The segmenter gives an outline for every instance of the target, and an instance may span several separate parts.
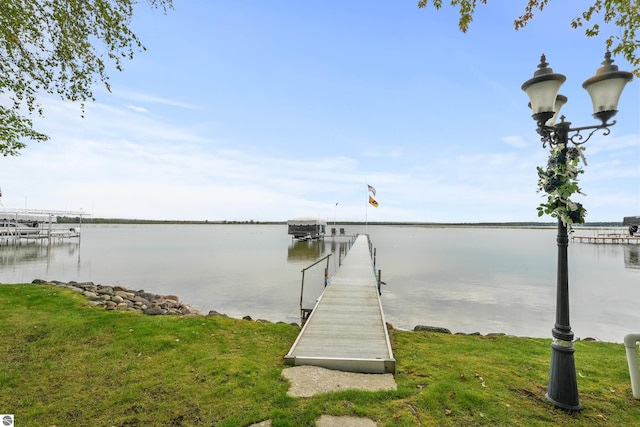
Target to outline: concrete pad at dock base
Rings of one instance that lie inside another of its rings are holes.
[[[366,418],[349,417],[343,416],[339,417],[326,415],[322,415],[316,423],[316,427],[376,427],[377,425],[373,420]]]
[[[283,369],[282,376],[290,381],[290,387],[287,395],[293,397],[310,397],[317,394],[347,390],[380,391],[397,390],[397,385],[392,374],[369,374],[338,371],[315,366],[305,365]]]
[[[351,417],[345,416],[338,417],[336,416],[322,415],[317,421],[315,425],[317,427],[377,427],[376,423],[370,419],[366,418]],[[251,425],[247,427],[271,427],[272,425],[271,419]]]

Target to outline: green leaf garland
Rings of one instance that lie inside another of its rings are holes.
[[[585,220],[586,210],[582,205],[571,200],[572,196],[577,193],[583,194],[578,184],[578,175],[585,172],[580,166],[580,161],[584,161],[584,147],[573,147],[567,148],[565,144],[558,144],[551,149],[549,158],[546,168],[537,167],[539,179],[538,184],[538,192],[544,191],[547,195],[545,203],[541,203],[537,208],[539,217],[547,214],[560,219],[570,232],[573,224],[582,224]]]

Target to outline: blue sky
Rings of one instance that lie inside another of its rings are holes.
[[[545,165],[548,151],[541,146],[521,84],[532,76],[543,52],[554,71],[568,76],[560,92],[570,99],[561,112],[578,127],[594,124],[590,99],[581,84],[599,68],[604,52],[603,38],[587,38],[582,31],[571,29],[568,22],[591,2],[553,2],[524,29],[516,32],[512,26],[527,1],[495,0],[479,7],[467,34],[459,33],[455,9],[417,9],[417,0],[327,2],[175,0],[175,9],[166,15],[139,4],[132,26],[147,48],[126,64],[123,72],[111,71],[112,94],[97,86],[95,102],[87,105],[84,119],[78,106],[49,96],[42,99],[46,117],[36,119],[37,127],[51,136],[49,143],[30,143],[20,156],[0,158],[0,183],[3,207],[84,211],[98,217],[193,220],[284,220],[297,217],[316,217],[332,221],[423,221],[427,222],[554,221],[549,217],[538,218],[536,208],[544,196],[537,192],[537,165]],[[588,221],[621,221],[623,216],[640,214],[640,92],[637,78],[623,91],[615,124],[609,136],[595,135],[586,145],[587,168],[581,179]],[[378,209],[367,205],[367,183],[377,188]],[[631,68],[621,56],[615,62],[623,71]]]

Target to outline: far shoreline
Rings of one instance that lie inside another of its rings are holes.
[[[514,222],[421,222],[363,221],[332,221],[331,224],[365,226],[409,226],[433,228],[529,228],[537,229],[542,228],[557,228],[557,222],[534,222],[530,221]],[[226,220],[161,220],[126,218],[87,218],[82,218],[82,224],[143,224],[176,225],[186,224],[191,225],[286,225],[287,221]],[[574,225],[574,229],[583,229],[609,227],[623,227],[622,221],[608,222],[594,222],[577,225]],[[68,217],[62,216],[57,218],[57,223],[71,223],[76,224],[81,221],[79,217]]]

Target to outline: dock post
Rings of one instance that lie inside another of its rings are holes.
[[[373,263],[374,273],[376,270],[376,262],[377,252],[377,248],[374,248],[373,251]]]
[[[378,270],[377,278],[377,282],[378,292],[380,296],[381,294],[381,270]]]
[[[301,287],[300,306],[300,310],[302,316],[303,308],[303,296],[304,282],[304,278],[305,270],[302,270],[302,278]]]

